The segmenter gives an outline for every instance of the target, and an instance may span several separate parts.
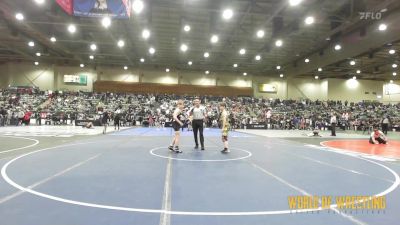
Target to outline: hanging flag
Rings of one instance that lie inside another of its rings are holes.
[[[70,15],[72,15],[73,11],[73,0],[56,0],[56,1],[64,11]]]

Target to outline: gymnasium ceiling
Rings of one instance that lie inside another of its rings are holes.
[[[303,0],[298,6],[289,6],[289,0],[150,0],[144,0],[144,9],[139,15],[133,12],[130,19],[113,19],[110,27],[106,29],[101,24],[101,18],[72,17],[68,15],[52,0],[46,0],[40,6],[33,0],[0,0],[0,62],[17,61],[24,61],[65,65],[78,66],[82,63],[87,67],[102,65],[135,68],[154,68],[163,71],[167,68],[174,70],[210,71],[211,73],[226,72],[277,77],[281,74],[285,76],[311,76],[343,78],[356,75],[360,78],[377,79],[393,79],[392,73],[399,68],[392,68],[392,64],[399,64],[400,42],[400,23],[387,24],[387,30],[380,33],[379,43],[372,40],[359,46],[357,42],[346,45],[346,40],[355,35],[361,38],[371,35],[370,29],[375,29],[389,17],[400,22],[400,0]],[[361,20],[359,12],[382,12],[380,20],[369,19]],[[234,16],[228,20],[222,19],[222,11],[231,7]],[[76,24],[77,30],[73,35],[67,31],[68,24]],[[307,26],[304,21],[307,16],[314,16],[315,23]],[[149,29],[151,34],[147,40],[142,37],[142,29]],[[24,21],[18,21],[15,17],[16,12],[24,13]],[[210,38],[215,33],[219,38],[218,43],[211,43]],[[265,31],[264,37],[258,39],[256,32],[261,29]],[[116,47],[119,39],[124,40],[125,44],[123,48]],[[185,53],[179,50],[182,43],[189,47]],[[94,42],[97,46],[97,51],[91,51],[89,46]],[[277,39],[284,41],[281,47],[274,46]],[[337,44],[342,44],[342,50],[338,51],[332,49]],[[188,33],[183,30],[184,25],[190,25],[191,29]],[[155,54],[149,54],[149,47],[155,47]],[[29,41],[35,41],[35,47],[28,47]],[[247,49],[244,55],[238,54],[241,48]],[[58,40],[54,43],[49,40],[53,35]],[[349,65],[349,60],[355,60],[356,66]],[[397,50],[395,54],[388,54],[389,49]],[[204,52],[211,54],[207,59],[203,57]],[[305,63],[303,59],[310,57],[310,63]],[[255,55],[260,55],[262,60],[255,60]],[[188,61],[193,61],[192,66],[188,65]],[[94,56],[93,60],[89,59],[90,54]],[[40,57],[36,55],[37,51],[41,53]],[[139,62],[142,57],[146,62]],[[275,69],[280,64],[281,70]],[[236,68],[232,64],[239,64]],[[356,70],[362,72],[357,75]],[[322,71],[318,72],[320,66]]]

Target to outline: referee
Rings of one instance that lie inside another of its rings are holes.
[[[198,132],[200,132],[200,138],[201,150],[204,150],[204,139],[203,132],[204,124],[203,126],[206,116],[206,111],[204,107],[200,106],[200,101],[197,97],[194,102],[194,106],[189,112],[190,117],[192,117],[192,126],[194,135],[195,143],[195,149],[198,149],[199,146],[198,141]]]

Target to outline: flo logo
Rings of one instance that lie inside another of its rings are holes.
[[[363,20],[380,20],[382,17],[382,12],[359,12],[360,16],[360,19]]]

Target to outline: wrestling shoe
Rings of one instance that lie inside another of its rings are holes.
[[[174,151],[173,146],[169,146],[168,148],[170,151]]]
[[[176,153],[184,153],[177,147],[174,148],[176,149],[172,150]]]
[[[229,153],[231,151],[229,149],[225,148],[220,152],[223,153]]]

